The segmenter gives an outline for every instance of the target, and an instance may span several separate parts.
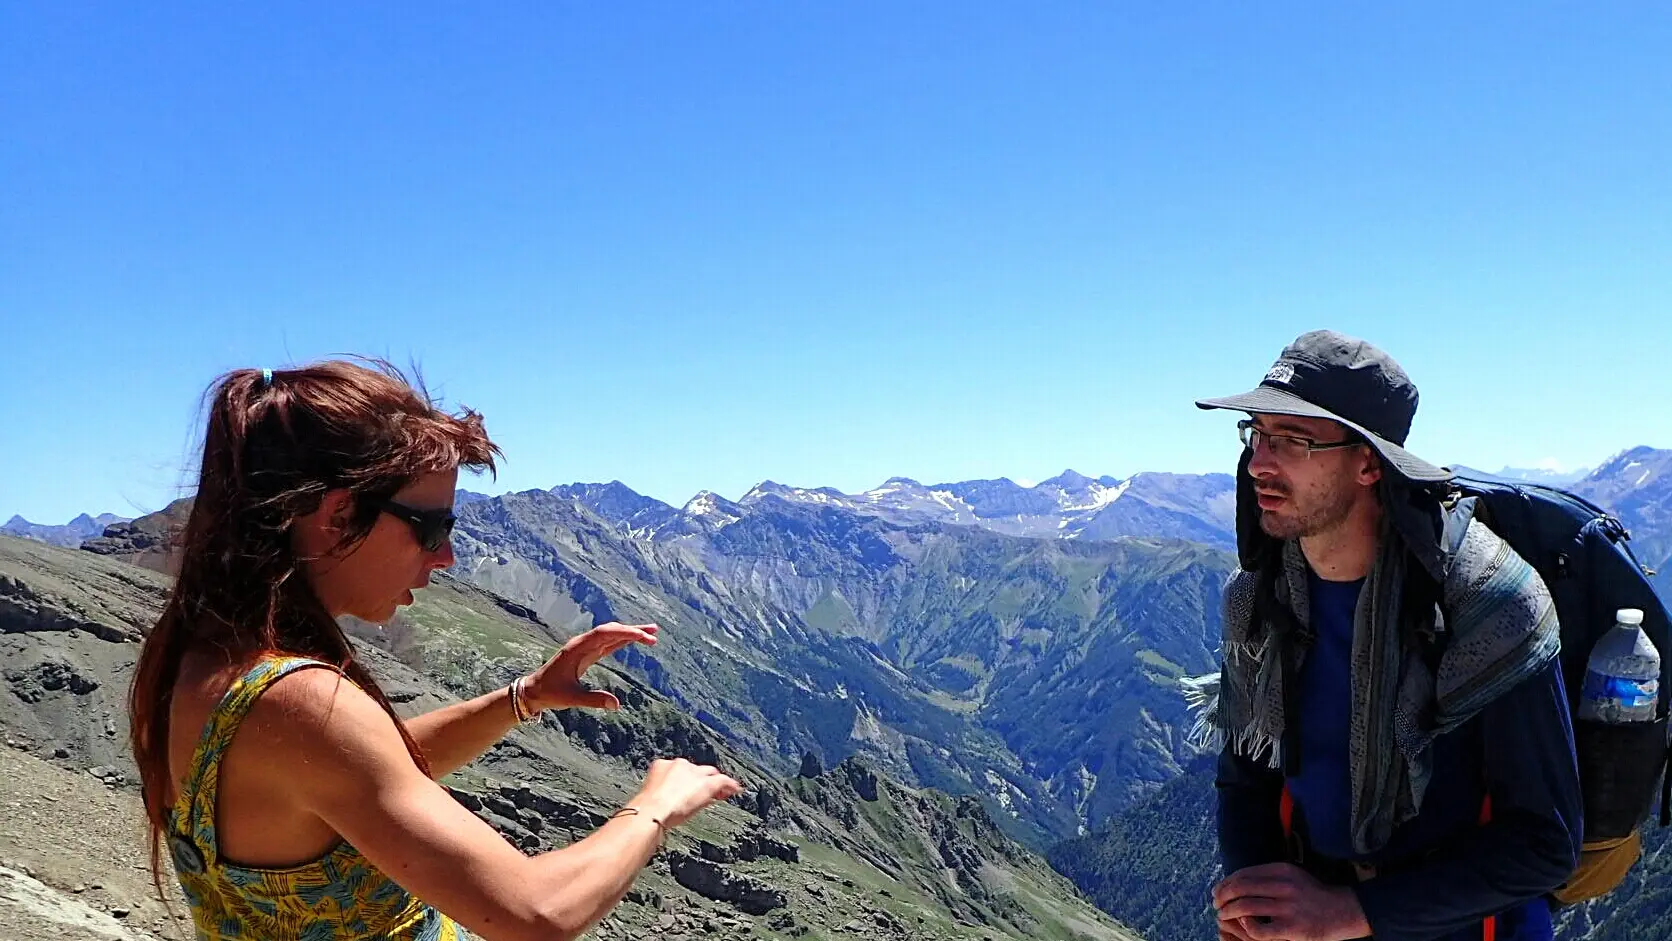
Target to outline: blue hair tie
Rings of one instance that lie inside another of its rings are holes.
[[[272,383],[272,371],[269,367],[262,370],[262,388],[264,389],[270,387]]]

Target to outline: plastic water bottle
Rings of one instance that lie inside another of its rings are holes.
[[[1661,656],[1641,627],[1644,616],[1640,609],[1618,609],[1614,626],[1596,643],[1589,657],[1581,694],[1579,718],[1613,724],[1645,722],[1656,719],[1661,669]]]

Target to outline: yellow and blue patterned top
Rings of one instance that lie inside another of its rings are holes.
[[[261,693],[284,675],[305,667],[337,668],[317,660],[283,657],[263,660],[231,686],[210,717],[192,761],[186,784],[167,818],[167,838],[176,872],[193,916],[197,937],[203,941],[382,941],[468,941],[470,936],[449,918],[411,895],[343,840],[318,860],[281,870],[242,867],[219,856],[215,820],[220,764],[240,722]]]

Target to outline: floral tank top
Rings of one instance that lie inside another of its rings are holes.
[[[447,917],[404,890],[344,840],[317,860],[280,870],[243,867],[219,856],[215,820],[220,763],[241,721],[260,694],[285,674],[308,667],[337,668],[318,660],[282,657],[263,660],[232,685],[211,715],[192,760],[186,783],[167,818],[166,839],[178,878],[191,911],[198,939],[211,941],[467,941],[471,936]]]

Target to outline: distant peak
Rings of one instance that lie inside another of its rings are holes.
[[[741,509],[738,505],[714,492],[709,490],[703,490],[690,499],[682,510],[692,515],[701,515],[722,512],[737,515]]]
[[[1007,477],[1001,477],[994,479],[980,479],[949,483],[938,485],[933,489],[942,489],[954,492],[987,491],[992,489],[1007,490],[1027,490],[1037,485],[1030,481],[1020,483]]]
[[[1077,472],[1070,468],[1065,470],[1056,476],[1041,482],[1040,486],[1054,486],[1061,489],[1076,490],[1083,489],[1093,482],[1091,478]]]
[[[1672,451],[1658,449],[1647,446],[1637,446],[1621,452],[1603,463],[1591,473],[1591,478],[1604,477],[1645,464],[1663,467],[1672,462]]]
[[[898,476],[893,476],[884,481],[881,487],[900,486],[921,487],[922,485],[914,479],[908,477]]]
[[[738,504],[745,506],[752,506],[764,499],[770,497],[782,500],[793,500],[800,491],[796,488],[789,487],[768,479],[760,482],[740,497]]]
[[[598,482],[579,482],[551,487],[550,493],[568,497],[594,497],[602,495],[648,499],[619,480],[612,480],[606,483]]]

